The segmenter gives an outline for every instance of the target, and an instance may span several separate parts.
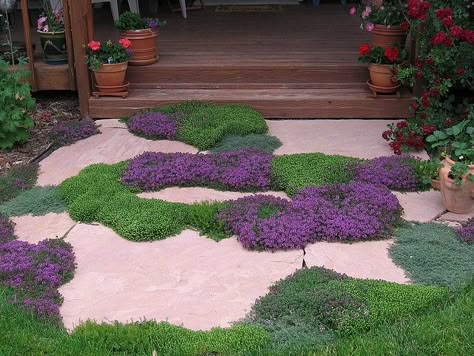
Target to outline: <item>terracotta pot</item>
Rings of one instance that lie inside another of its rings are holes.
[[[56,32],[49,32],[37,31],[39,35],[41,43],[42,48],[44,53],[44,61],[49,64],[64,64],[68,62],[65,33],[64,31]]]
[[[439,179],[432,179],[431,184],[432,188],[436,190],[440,190],[440,185],[441,183]]]
[[[464,178],[465,183],[461,185],[455,183],[453,179],[449,178],[449,172],[452,166],[455,162],[448,157],[447,156],[443,162],[443,167],[441,167],[439,172],[440,178],[440,188],[443,204],[446,209],[454,213],[465,214],[472,212],[474,209],[474,183],[465,177]],[[474,174],[474,165],[469,165],[469,173]]]
[[[383,25],[375,24],[373,31],[371,32],[372,40],[371,38],[372,45],[385,48],[392,46],[396,43],[400,45],[403,49],[406,39],[406,32],[402,30],[399,25],[393,25],[389,27]]]
[[[97,70],[93,70],[94,78],[96,83],[100,86],[109,86],[107,87],[115,86],[119,86],[123,85],[125,81],[125,77],[128,64],[128,62],[122,62],[124,63],[108,64],[104,64],[99,68]]]
[[[392,82],[393,73],[391,71],[392,65],[369,63],[368,67],[370,76],[371,83],[376,86],[381,87],[394,87],[397,83]]]
[[[147,65],[155,63],[158,59],[157,50],[157,45],[159,30],[157,29],[144,29],[142,30],[130,30],[121,32],[121,36],[130,40],[131,42],[132,56],[129,62],[130,65],[137,66]]]

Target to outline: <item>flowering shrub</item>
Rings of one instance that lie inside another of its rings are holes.
[[[145,190],[153,190],[172,185],[186,186],[193,185],[224,187],[237,190],[267,190],[270,186],[270,166],[273,155],[254,148],[245,148],[240,150],[215,153],[206,155],[200,154],[146,152],[132,159],[122,176],[122,183]]]
[[[62,9],[54,8],[52,6],[50,0],[41,0],[43,11],[37,21],[37,30],[43,32],[51,32],[51,33],[64,31],[64,15]]]
[[[462,242],[474,243],[474,218],[471,218],[471,219],[461,227],[457,229],[457,232],[459,240],[464,241]]]
[[[60,320],[59,307],[62,300],[57,288],[71,279],[75,270],[74,255],[71,245],[59,239],[55,240],[46,239],[36,244],[15,240],[12,222],[0,215],[0,283],[13,289],[15,294],[15,302],[21,303],[32,310],[40,316]]]
[[[430,125],[422,122],[418,123],[404,120],[396,123],[392,123],[388,125],[389,129],[383,132],[382,137],[387,141],[389,141],[389,145],[393,150],[395,154],[399,155],[403,153],[407,153],[412,150],[418,151],[424,148],[424,139],[429,135],[433,133],[436,129],[435,125]]]
[[[404,49],[400,49],[400,46],[396,45],[391,47],[386,48],[373,46],[368,43],[363,43],[359,48],[359,61],[365,63],[390,64],[398,63],[399,62],[406,58],[406,52]]]
[[[96,70],[104,64],[110,64],[127,62],[131,58],[132,50],[128,47],[130,47],[131,43],[128,39],[122,38],[116,44],[109,40],[109,41],[102,43],[99,41],[91,41],[85,46],[86,50],[86,62],[91,70]]]
[[[415,125],[424,124],[429,126],[434,125],[438,130],[452,126],[465,119],[474,120],[474,109],[472,92],[474,80],[474,47],[474,22],[470,19],[468,9],[469,0],[428,1],[418,0],[409,0],[406,15],[410,23],[410,35],[416,40],[419,47],[418,56],[414,64],[403,63],[397,66],[396,71],[399,80],[413,86],[418,81],[423,84],[423,90],[410,107],[414,116],[407,121]]]
[[[159,112],[144,112],[142,113],[138,113],[134,115],[127,121],[127,125],[130,131],[138,135],[156,139],[169,139],[171,140],[176,139],[176,135],[178,123],[175,117],[177,115],[170,115]]]
[[[130,11],[126,11],[121,14],[119,18],[115,23],[115,27],[120,31],[135,30],[151,29],[155,30],[159,27],[164,25],[164,22],[160,22],[157,18],[143,18],[138,14]]]
[[[354,165],[354,180],[376,185],[380,184],[385,186],[392,190],[405,191],[416,191],[418,186],[415,164],[412,162],[417,160],[411,157],[389,156],[382,156],[374,159],[358,163]]]
[[[239,240],[243,246],[249,249],[267,249],[271,250],[301,248],[308,243],[318,240],[336,241],[351,240],[361,240],[385,237],[391,232],[394,226],[400,219],[402,209],[397,199],[387,188],[359,182],[353,182],[348,184],[334,184],[317,187],[306,187],[296,193],[292,201],[288,203],[266,197],[247,197],[235,200],[228,207],[221,209],[217,217],[224,220],[231,232],[239,235]],[[257,213],[269,210],[270,214]]]
[[[356,14],[360,17],[361,23],[361,28],[364,28],[370,32],[374,29],[374,25],[376,24],[388,26],[397,25],[401,25],[406,30],[408,25],[405,20],[404,13],[407,7],[406,2],[398,0],[369,0],[359,6],[350,8],[349,12],[352,16]]]
[[[93,119],[85,119],[79,119],[67,120],[59,121],[52,129],[50,135],[51,140],[58,146],[65,146],[99,133],[99,131]]]

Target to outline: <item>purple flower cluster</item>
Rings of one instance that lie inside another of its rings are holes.
[[[59,239],[53,240],[48,239],[35,244],[22,241],[14,240],[12,223],[0,215],[0,284],[13,288],[15,295],[15,302],[20,302],[37,313],[37,315],[60,320],[59,307],[62,300],[57,288],[71,279],[75,269],[74,255],[71,245]]]
[[[265,196],[254,196],[237,199],[218,213],[217,218],[223,220],[230,231],[235,234],[239,235],[239,239],[243,246],[249,249],[270,249],[268,250],[302,248],[308,243],[319,240],[336,241],[373,239],[387,237],[392,231],[395,225],[400,219],[402,209],[396,197],[388,188],[360,182],[354,182],[347,184],[336,184],[307,187],[298,191],[291,202],[286,202],[281,199]],[[259,216],[258,211],[269,206],[274,207],[274,211],[266,216]]]
[[[53,128],[50,135],[51,138],[54,143],[61,146],[69,145],[75,142],[89,137],[100,132],[99,131],[95,123],[92,119],[74,119],[72,120],[66,120],[58,122]]]
[[[136,187],[146,191],[159,189],[169,186],[208,186],[219,187],[236,190],[267,190],[270,186],[270,170],[272,155],[255,148],[243,148],[238,150],[207,154],[173,153],[146,152],[132,159],[122,176],[122,182],[129,186]]]
[[[178,122],[175,115],[169,115],[158,112],[146,112],[142,113],[138,113],[134,115],[128,120],[127,125],[130,131],[138,135],[162,139],[175,139],[177,130]]]
[[[457,232],[459,240],[469,243],[474,243],[474,218],[471,218],[464,225],[457,229]]]
[[[412,157],[393,155],[395,156],[384,156],[355,164],[353,168],[354,176],[354,180],[377,185],[380,184],[385,186],[393,190],[406,191],[417,191],[417,178],[415,164],[411,163],[416,159]]]

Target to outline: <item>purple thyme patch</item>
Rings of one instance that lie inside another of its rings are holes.
[[[456,230],[459,240],[465,242],[470,243],[474,243],[474,218],[471,218],[462,226]]]
[[[99,131],[93,119],[75,119],[73,120],[66,120],[58,122],[53,128],[50,135],[52,140],[58,145],[65,146],[99,133]]]
[[[169,139],[171,140],[176,139],[176,135],[178,123],[176,119],[176,115],[169,115],[158,112],[146,112],[142,113],[139,113],[132,116],[127,123],[127,125],[130,131],[138,135],[152,138],[163,139]]]

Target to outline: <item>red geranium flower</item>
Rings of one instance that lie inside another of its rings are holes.
[[[445,32],[441,31],[437,33],[432,37],[431,43],[434,45],[442,44],[446,39],[447,38],[447,34]]]
[[[462,36],[465,40],[471,44],[474,44],[474,30],[467,30],[467,29],[463,31],[463,35]]]
[[[465,69],[461,68],[456,68],[456,73],[459,74],[463,74],[465,71]]]
[[[131,43],[131,41],[126,38],[123,38],[119,40],[119,43],[122,44],[123,47],[127,49],[128,48],[130,47]]]
[[[454,37],[455,37],[459,38],[463,36],[464,32],[464,30],[460,27],[456,25],[455,25],[450,28],[450,34]]]
[[[443,25],[449,28],[453,26],[454,25],[454,21],[453,21],[452,17],[445,17],[442,21]]]
[[[96,51],[100,49],[101,43],[100,41],[90,41],[87,46],[94,51]]]
[[[359,50],[359,55],[367,55],[371,53],[371,48],[370,44],[366,43],[364,43],[360,45]]]
[[[404,20],[400,25],[400,26],[403,31],[407,31],[410,27],[410,25],[408,21]]]
[[[398,58],[399,54],[399,49],[395,47],[389,47],[385,49],[384,54],[386,58],[393,62],[394,61]]]
[[[441,20],[448,17],[452,17],[453,14],[451,9],[449,8],[440,8],[435,11],[436,17],[440,20]]]

